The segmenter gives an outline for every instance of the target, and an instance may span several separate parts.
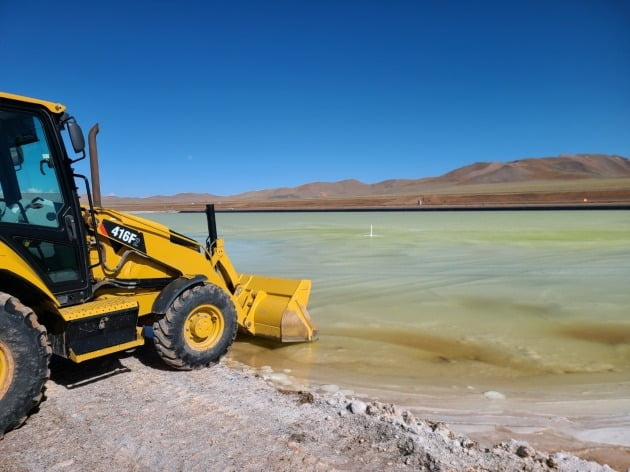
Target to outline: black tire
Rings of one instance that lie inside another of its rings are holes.
[[[38,323],[35,313],[17,299],[5,293],[0,292],[0,438],[6,432],[22,425],[31,411],[42,401],[44,386],[50,375],[48,364],[52,352],[48,342],[46,329]]]
[[[157,352],[164,362],[175,369],[188,370],[206,367],[216,362],[225,354],[235,338],[238,326],[235,306],[227,293],[216,285],[204,284],[187,289],[176,298],[163,317],[153,324],[154,342]]]

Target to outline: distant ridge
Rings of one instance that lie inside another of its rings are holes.
[[[320,199],[345,199],[357,197],[382,197],[400,195],[414,195],[438,191],[442,189],[459,189],[458,193],[464,192],[468,186],[476,186],[476,193],[481,185],[491,193],[493,187],[505,189],[505,184],[532,183],[549,186],[549,191],[554,191],[552,182],[578,182],[590,179],[630,179],[630,159],[617,155],[589,154],[563,155],[557,157],[525,158],[507,162],[478,162],[455,169],[441,176],[415,179],[391,179],[372,184],[363,183],[355,179],[349,179],[336,182],[313,182],[294,187],[286,187],[248,192],[230,196],[221,196],[205,193],[182,193],[168,196],[160,195],[143,198],[107,196],[103,198],[105,206],[121,207],[136,206],[167,206],[171,204],[199,204],[205,202],[272,202]]]
[[[630,159],[621,156],[596,154],[578,154],[576,155],[561,155],[557,157],[527,158],[504,163],[500,162],[480,162],[458,168],[439,177],[414,179],[391,179],[372,184],[367,184],[353,179],[330,183],[324,182],[315,182],[291,188],[281,188],[249,192],[231,196],[230,200],[288,199],[405,194],[423,192],[442,184],[458,185],[503,183],[548,180],[566,180],[596,178],[630,178]]]
[[[438,182],[454,182],[459,184],[482,183],[496,183],[519,182],[530,180],[561,180],[595,178],[617,178],[630,177],[630,160],[621,156],[594,154],[578,154],[576,155],[561,155],[557,157],[535,158],[526,158],[505,163],[497,162],[486,163],[481,162],[459,168],[431,181]]]

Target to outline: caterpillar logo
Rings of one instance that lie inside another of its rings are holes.
[[[146,254],[146,249],[143,234],[135,230],[107,220],[104,220],[99,227],[101,233],[116,241],[133,248]]]

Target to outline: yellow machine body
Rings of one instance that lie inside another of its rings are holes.
[[[56,114],[64,112],[66,110],[66,106],[62,104],[30,97],[3,92],[0,92],[0,97],[10,99],[18,102],[29,103],[35,104],[43,106],[51,112]]]
[[[59,305],[56,298],[45,283],[33,269],[25,260],[3,241],[0,241],[0,268],[15,277],[26,282],[42,293],[58,307]]]
[[[237,321],[241,332],[285,342],[311,341],[317,338],[317,330],[307,311],[311,287],[310,280],[295,280],[238,273],[225,251],[223,239],[217,239],[210,245],[205,245],[171,230],[165,226],[141,217],[93,205],[80,205],[76,196],[76,213],[82,215],[78,235],[86,240],[81,244],[87,261],[90,296],[75,302],[55,296],[44,278],[33,266],[21,247],[16,248],[0,240],[0,290],[17,297],[30,304],[53,341],[53,351],[79,362],[144,344],[143,326],[150,326],[164,312],[155,314],[170,281],[183,280],[183,284],[208,283],[219,287],[229,295],[236,309]],[[79,354],[65,345],[56,349],[54,336],[61,337],[70,324],[96,319],[105,320],[132,312],[137,322],[136,330],[119,343],[108,342],[105,347],[87,348]],[[18,106],[32,107],[39,116],[48,114],[52,123],[62,130],[70,117],[65,113],[66,107],[58,103],[1,92],[0,98]],[[73,173],[66,155],[63,165],[57,164],[57,173],[66,172],[70,181]],[[204,329],[203,321],[192,327],[198,330]],[[4,240],[14,240],[10,233]],[[143,240],[141,245],[135,244],[139,238]],[[60,153],[65,154],[65,149],[60,147]]]
[[[230,294],[237,310],[237,319],[242,331],[255,336],[261,336],[284,342],[311,341],[317,338],[317,331],[306,309],[312,284],[309,280],[298,280],[237,273],[225,250],[223,239],[217,239],[210,253],[202,243],[172,232],[168,227],[141,217],[109,209],[96,209],[96,230],[90,245],[90,260],[93,265],[99,260],[95,244],[100,244],[104,255],[104,263],[93,268],[93,275],[98,281],[113,278],[120,280],[144,280],[181,277],[190,278],[202,275],[211,283],[220,287]],[[139,317],[151,314],[153,305],[160,292],[148,290],[140,292],[118,288],[104,290],[104,296],[131,296],[139,303]],[[111,239],[105,224],[132,229],[143,235],[145,253]]]

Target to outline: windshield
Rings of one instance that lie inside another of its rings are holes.
[[[37,225],[52,227],[60,227],[58,211],[63,207],[63,199],[57,174],[54,167],[49,144],[46,138],[42,122],[36,115],[20,111],[0,111],[0,222]]]

